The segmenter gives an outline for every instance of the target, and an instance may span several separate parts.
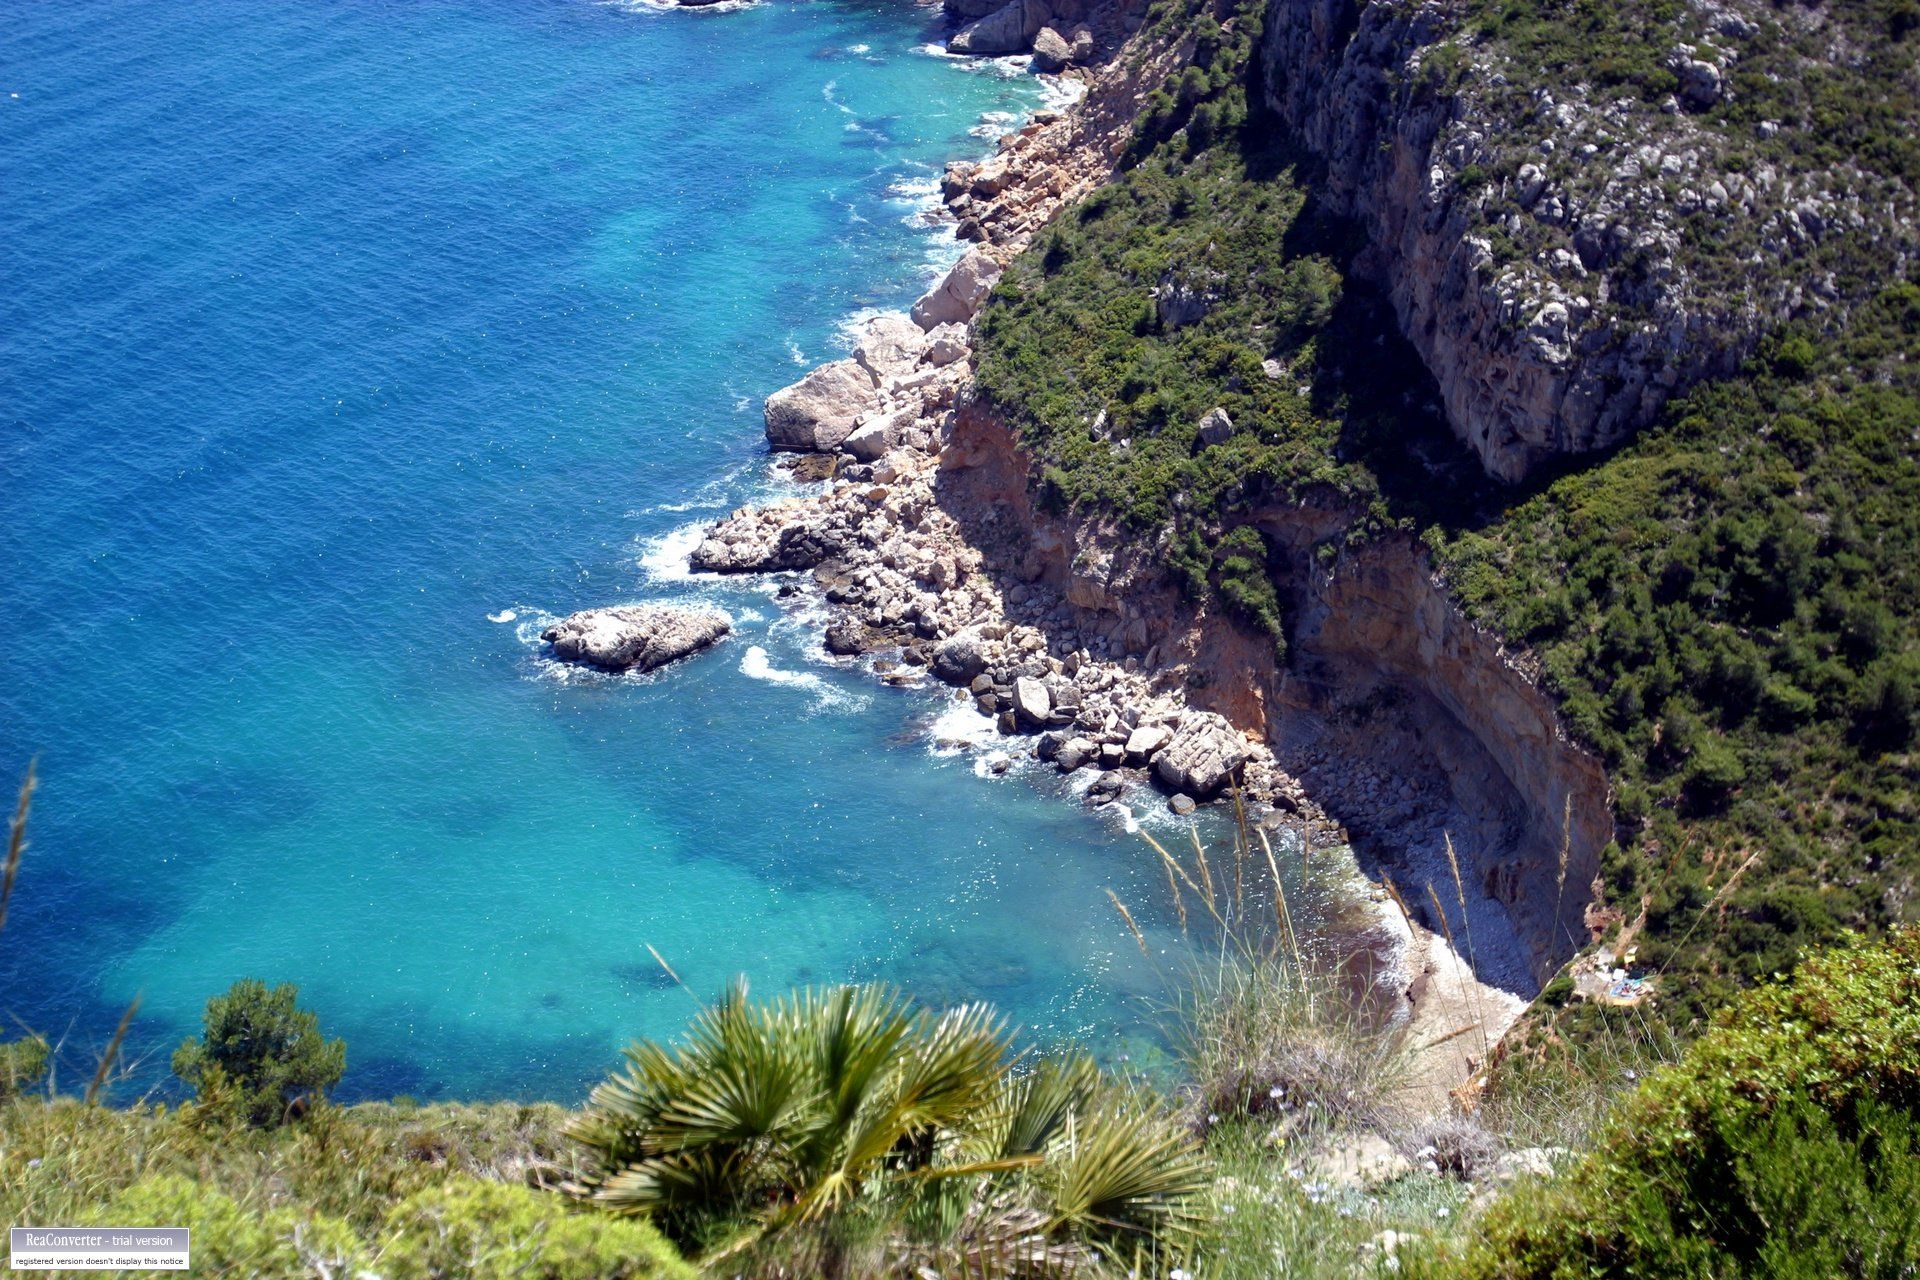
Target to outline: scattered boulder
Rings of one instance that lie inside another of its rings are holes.
[[[1311,1171],[1318,1180],[1335,1184],[1367,1188],[1379,1186],[1413,1172],[1413,1163],[1383,1137],[1370,1131],[1363,1131],[1326,1149],[1312,1162]]]
[[[1165,725],[1146,725],[1135,729],[1130,733],[1124,745],[1124,751],[1129,764],[1143,764],[1165,747],[1173,736],[1173,731]]]
[[[860,416],[877,406],[877,393],[873,377],[853,359],[846,359],[818,366],[799,381],[776,392],[766,400],[764,415],[766,439],[772,449],[799,452],[831,452],[845,440]]]
[[[928,335],[903,312],[888,312],[873,318],[867,324],[854,350],[853,359],[878,383],[890,377],[904,376],[914,371],[929,343]]]
[[[713,526],[689,557],[689,567],[696,571],[726,573],[773,572],[812,568],[843,551],[845,531],[809,504],[791,500],[757,508],[743,508]]]
[[[968,357],[970,350],[964,326],[955,323],[937,325],[928,335],[927,359],[935,368],[945,367]]]
[[[1056,760],[1061,750],[1069,739],[1070,735],[1058,730],[1051,730],[1040,735],[1036,743],[1035,753],[1038,758],[1044,761]]]
[[[730,618],[719,610],[686,608],[661,604],[645,604],[579,611],[570,615],[541,633],[559,659],[611,671],[649,671],[715,644],[731,630]]]
[[[829,624],[824,634],[824,646],[828,652],[840,656],[851,656],[865,652],[868,647],[867,628],[857,621],[849,618],[840,618]]]
[[[1202,320],[1209,313],[1216,298],[1211,292],[1195,288],[1187,282],[1169,275],[1161,280],[1154,291],[1153,297],[1157,321],[1164,330],[1177,330]]]
[[[968,251],[939,283],[913,305],[912,318],[923,330],[931,330],[943,324],[964,324],[971,320],[1001,275],[1002,267],[980,249]]]
[[[963,27],[948,39],[948,52],[980,56],[1012,54],[1027,50],[1052,15],[1047,0],[1009,0],[1011,1]]]
[[[1035,37],[1033,43],[1033,61],[1036,68],[1043,73],[1056,73],[1073,61],[1073,49],[1068,40],[1052,27],[1044,27]]]
[[[864,421],[853,429],[839,445],[839,449],[859,461],[870,463],[878,461],[889,449],[889,421],[881,416]]]
[[[931,666],[936,677],[949,684],[971,687],[984,678],[986,660],[976,636],[964,633],[947,638],[934,650]],[[987,688],[992,688],[989,680]]]
[[[1216,794],[1245,762],[1249,754],[1246,743],[1225,719],[1213,713],[1199,713],[1186,716],[1167,744],[1153,759],[1155,774],[1170,788],[1204,799]]]
[[[1723,89],[1723,75],[1719,66],[1712,62],[1694,58],[1684,47],[1670,55],[1669,68],[1677,76],[1680,86],[1679,98],[1693,111],[1709,110],[1721,100]]]
[[[1234,427],[1230,417],[1223,407],[1215,407],[1207,412],[1201,419],[1199,425],[1199,440],[1203,446],[1214,446],[1225,443],[1233,435]]]
[[[1072,772],[1084,766],[1095,754],[1095,744],[1089,739],[1083,736],[1075,736],[1066,740],[1055,755],[1054,762],[1063,772]]]
[[[1167,802],[1168,809],[1177,816],[1186,816],[1195,812],[1197,805],[1193,798],[1182,793],[1174,793]]]
[[[1044,683],[1032,677],[1023,676],[1016,679],[1013,691],[1013,708],[1022,723],[1038,726],[1046,724],[1051,711],[1051,697]]]

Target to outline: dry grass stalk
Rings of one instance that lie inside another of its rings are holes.
[[[16,811],[10,823],[8,846],[4,866],[0,868],[0,929],[4,929],[10,900],[22,854],[26,846],[25,834],[32,796],[37,784],[36,769],[37,761],[30,761],[26,776],[20,788]]]
[[[1441,924],[1443,933],[1457,969],[1462,963],[1458,947],[1451,929],[1450,921],[1433,885],[1428,881],[1427,893]],[[1477,981],[1473,984],[1476,1024],[1480,1026],[1483,1045],[1483,1063],[1487,1055],[1484,1019],[1479,1007]]]
[[[1458,858],[1450,833],[1442,831],[1445,850],[1456,889],[1456,898],[1462,914],[1468,947],[1468,961],[1476,976],[1472,989],[1476,1015],[1482,1029],[1483,1056],[1481,1061],[1486,1061],[1491,1049],[1485,1033],[1485,1021],[1481,1003],[1477,973],[1478,967],[1477,956]]]
[[[1272,878],[1276,914],[1291,952],[1296,972],[1304,979],[1307,972],[1283,883],[1270,843],[1264,831],[1259,831],[1259,836]],[[1307,1013],[1310,1020],[1314,1013],[1315,996],[1312,984],[1307,983],[1305,987]]]
[[[684,987],[685,984],[677,973],[651,944],[644,944],[655,961],[674,983]]]
[[[1296,967],[1304,972],[1303,960],[1280,872],[1269,841],[1264,830],[1258,833],[1272,879],[1276,918],[1288,942]]]
[[[1232,783],[1230,792],[1234,807],[1235,821],[1235,839],[1234,844],[1235,912],[1236,918],[1244,920],[1245,916],[1244,891],[1247,865],[1251,854],[1247,833],[1249,825],[1245,808],[1243,795],[1236,780]]]
[[[1151,959],[1144,938],[1129,910],[1110,888],[1105,891],[1125,922],[1143,956]]]
[[[1161,858],[1170,876],[1178,875],[1201,901],[1217,923],[1225,923],[1204,891],[1186,871],[1152,835],[1144,831],[1139,832]],[[1179,915],[1184,929],[1186,920],[1185,904],[1179,903]],[[1176,890],[1176,902],[1180,900]]]
[[[1675,948],[1676,953],[1683,949],[1692,936],[1701,921],[1712,915],[1737,886],[1744,874],[1762,858],[1764,851],[1756,850],[1741,864],[1705,904]]]
[[[103,1054],[98,1067],[84,1095],[84,1102],[89,1105],[95,1102],[110,1073],[112,1067],[119,1055],[131,1023],[142,1001],[142,996],[136,995],[123,1014]]]
[[[1410,939],[1418,936],[1411,913],[1400,891],[1390,876],[1383,874],[1383,883],[1389,895],[1399,912],[1408,931]]]
[[[1206,898],[1210,904],[1215,900],[1216,891],[1206,856],[1196,828],[1190,827],[1189,832],[1196,855],[1197,864]]]
[[[1566,877],[1570,858],[1571,830],[1571,795],[1569,792],[1563,802],[1563,838],[1559,851],[1556,884],[1556,897],[1553,918],[1556,924],[1560,922]],[[1578,944],[1571,930],[1566,929],[1569,941]]]

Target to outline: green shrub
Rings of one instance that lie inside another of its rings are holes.
[[[225,1192],[178,1174],[169,1173],[147,1176],[85,1216],[77,1225],[122,1226],[186,1226],[189,1230],[193,1275],[241,1280],[307,1280],[316,1275],[350,1275],[366,1264],[366,1256],[352,1229],[338,1219],[281,1208],[258,1210],[241,1205]]]
[[[1561,1183],[1500,1204],[1461,1269],[1468,1275],[1512,1280],[1581,1275],[1756,1277],[1908,1276],[1920,1265],[1920,930],[1909,929],[1880,944],[1853,944],[1809,958],[1793,978],[1766,984],[1738,1000],[1675,1066],[1654,1074],[1604,1132],[1595,1150]]]
[[[49,1045],[45,1039],[35,1034],[10,1042],[0,1043],[0,1104],[19,1096],[34,1087],[45,1075],[49,1059]]]
[[[1879,930],[1912,918],[1911,896],[1899,887],[1920,874],[1920,764],[1910,752],[1920,728],[1920,367],[1909,356],[1920,336],[1911,281],[1891,283],[1837,332],[1804,328],[1780,336],[1736,378],[1696,390],[1620,451],[1510,500],[1498,518],[1461,531],[1435,530],[1428,539],[1454,593],[1478,620],[1530,645],[1576,733],[1601,753],[1615,786],[1622,847],[1603,880],[1604,895],[1629,918],[1647,906],[1641,961],[1662,973],[1664,1015],[1681,1027],[1723,1002],[1735,987],[1792,965],[1799,953],[1847,928]],[[1753,873],[1734,882],[1731,872],[1758,856]]]
[[[1286,641],[1279,597],[1269,565],[1269,553],[1265,538],[1252,526],[1239,526],[1230,532],[1215,549],[1214,556],[1219,593],[1240,617],[1273,638],[1278,660],[1285,661]]]
[[[321,1101],[345,1072],[345,1041],[324,1039],[319,1033],[316,1014],[297,1008],[297,988],[289,983],[270,989],[258,980],[245,979],[207,1003],[203,1038],[184,1041],[171,1060],[174,1073],[193,1086],[207,1109],[237,1117],[252,1125],[266,1127],[283,1123],[298,1105]]]
[[[387,1219],[391,1234],[380,1255],[380,1274],[390,1280],[614,1280],[693,1280],[695,1273],[649,1223],[577,1212],[554,1194],[495,1182],[458,1179],[418,1192],[395,1207]]]

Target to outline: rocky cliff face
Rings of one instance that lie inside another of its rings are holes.
[[[1229,618],[1189,602],[1165,571],[1164,547],[1117,535],[1096,518],[1048,514],[1030,502],[1029,463],[1007,425],[986,406],[972,404],[955,414],[942,456],[938,492],[992,572],[998,566],[1044,632],[1147,672],[1155,688],[1180,690],[1186,704],[1219,715],[1267,748],[1248,770],[1252,789],[1310,820],[1331,819],[1353,843],[1369,873],[1393,876],[1426,924],[1439,929],[1424,895],[1430,883],[1455,910],[1447,840],[1461,862],[1482,979],[1529,995],[1590,939],[1586,919],[1601,851],[1614,836],[1610,789],[1600,760],[1564,733],[1555,708],[1519,655],[1467,619],[1431,570],[1424,550],[1405,537],[1368,541],[1327,559],[1317,549],[1335,544],[1354,514],[1341,503],[1297,504],[1253,513],[1256,523],[1285,553],[1293,657],[1279,668],[1270,642]]]
[[[1437,769],[1459,826],[1449,832],[1488,896],[1504,905],[1535,982],[1543,982],[1590,937],[1585,917],[1602,850],[1614,836],[1608,781],[1599,758],[1567,737],[1551,699],[1535,684],[1523,658],[1468,620],[1431,571],[1424,551],[1406,539],[1387,539],[1339,555],[1330,566],[1311,569],[1301,587],[1295,639],[1307,677],[1277,691],[1309,711],[1324,709],[1312,676],[1316,672],[1350,704],[1376,686],[1412,695],[1393,729],[1411,741],[1404,770]],[[1421,837],[1406,842],[1407,851],[1433,859],[1432,822]],[[1362,732],[1377,739],[1378,727],[1363,725]]]
[[[1731,372],[1772,324],[1813,310],[1841,313],[1872,280],[1850,280],[1861,257],[1901,270],[1914,252],[1914,193],[1895,165],[1819,157],[1819,118],[1751,121],[1753,98],[1797,72],[1825,76],[1865,62],[1857,39],[1816,7],[1698,2],[1628,38],[1671,41],[1670,51],[1636,84],[1601,84],[1608,70],[1595,35],[1592,64],[1555,75],[1489,31],[1469,0],[1268,0],[1260,70],[1265,101],[1325,164],[1324,197],[1364,228],[1372,247],[1360,264],[1389,291],[1400,325],[1437,379],[1450,423],[1493,476],[1518,481],[1552,458],[1607,448],[1639,429],[1675,394],[1706,377]]]

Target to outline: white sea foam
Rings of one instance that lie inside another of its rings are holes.
[[[544,610],[537,609],[521,615],[515,627],[516,640],[523,645],[532,648],[537,648],[541,643],[541,634],[550,626],[559,620],[558,616]]]
[[[804,366],[810,363],[804,352],[795,341],[789,338],[787,346],[789,355],[795,364]]]
[[[701,541],[707,526],[707,522],[694,522],[642,541],[638,561],[648,581],[657,583],[689,581],[696,577],[688,564],[688,557]]]
[[[853,54],[865,54],[870,52],[870,46],[863,43],[848,46],[846,52]]]
[[[613,7],[635,12],[649,11],[656,12],[682,11],[694,13],[735,12],[755,7],[759,0],[719,0],[699,5],[684,5],[668,0],[605,0]]]
[[[498,624],[510,623],[516,620],[518,616],[516,609],[508,608],[495,613],[486,614],[488,621]]]
[[[645,514],[662,512],[678,514],[691,511],[727,509],[734,501],[733,495],[747,466],[743,465],[733,468],[700,486],[692,495],[680,501],[656,504],[646,509]]]
[[[748,677],[782,686],[806,690],[811,693],[815,710],[857,710],[865,705],[865,699],[835,689],[819,676],[813,673],[789,671],[773,666],[766,650],[760,645],[751,645],[744,651],[739,670]]]
[[[1019,118],[1015,113],[1007,111],[989,111],[982,114],[978,123],[969,130],[970,136],[993,139],[1010,130]]]
[[[931,198],[937,198],[941,189],[940,179],[936,175],[911,178],[898,178],[887,186],[888,198],[897,203],[920,204]]]
[[[833,345],[842,350],[851,351],[863,336],[868,325],[874,320],[890,312],[887,308],[868,307],[858,309],[843,318],[836,327],[831,339]]]
[[[930,752],[936,756],[949,757],[983,749],[998,740],[999,736],[994,719],[980,713],[971,699],[952,699],[929,724],[927,733]]]
[[[1084,82],[1076,78],[1061,76],[1041,76],[1040,80],[1043,97],[1043,108],[1063,111],[1084,97],[1087,90]]]

